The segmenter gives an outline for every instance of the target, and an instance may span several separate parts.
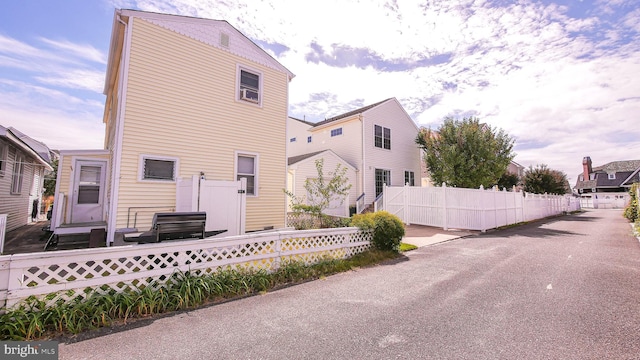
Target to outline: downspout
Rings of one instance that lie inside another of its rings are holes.
[[[122,20],[118,13],[117,21],[123,25],[125,33],[123,43],[120,65],[120,80],[118,83],[118,101],[115,137],[115,142],[111,192],[111,200],[109,206],[109,213],[107,237],[107,247],[114,243],[117,217],[118,199],[120,178],[121,174],[122,150],[125,108],[127,89],[128,64],[129,60],[128,55],[130,46],[131,36],[128,24]],[[130,21],[133,21],[133,17],[130,17]]]
[[[358,193],[365,193],[365,197],[364,198],[365,202],[364,207],[368,205],[366,201],[366,175],[365,148],[365,127],[364,120],[362,114],[359,114],[359,119],[361,123],[362,135],[361,147],[362,153],[362,158],[361,167],[362,189]]]

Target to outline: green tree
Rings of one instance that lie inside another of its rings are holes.
[[[44,196],[53,196],[55,193],[55,189],[57,176],[58,164],[58,160],[54,159],[51,164],[52,168],[53,166],[53,171],[45,176],[44,179]]]
[[[630,197],[630,202],[624,211],[623,216],[631,222],[636,222],[639,216],[638,201],[637,194],[637,190],[640,185],[640,183],[634,183],[629,191]]]
[[[497,184],[501,176],[505,173],[509,163],[516,156],[512,152],[514,140],[502,130],[495,129],[484,123],[480,123],[478,119],[472,117],[458,120],[448,117],[436,132],[429,129],[421,131],[416,138],[416,143],[426,152],[424,160],[433,182],[437,185],[444,183],[450,186],[469,188],[476,188],[482,185],[486,188]]]
[[[308,196],[296,196],[292,193],[288,191],[284,191],[292,199],[292,207],[294,211],[301,211],[320,214],[335,200],[343,204],[352,186],[346,176],[347,168],[338,164],[333,172],[329,172],[326,178],[324,172],[324,159],[317,159],[315,163],[317,173],[317,177],[306,179],[304,187]]]
[[[505,189],[510,190],[515,186],[516,186],[520,183],[520,179],[518,175],[507,172],[500,177],[500,178],[497,183],[498,187],[501,188],[507,188]]]
[[[567,176],[563,172],[548,168],[546,164],[538,164],[535,168],[531,166],[526,170],[523,177],[524,191],[532,193],[541,194],[545,193],[563,195],[569,192]]]

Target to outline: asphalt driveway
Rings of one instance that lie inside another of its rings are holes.
[[[471,236],[420,248],[409,253],[401,261],[345,273],[269,293],[158,319],[126,330],[74,343],[60,344],[60,359],[409,359],[639,359],[640,354],[640,244],[618,210],[597,210],[534,223],[506,230]]]

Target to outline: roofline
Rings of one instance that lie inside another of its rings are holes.
[[[324,127],[324,125],[328,124],[357,115],[362,114],[387,102],[396,98],[387,98],[387,99],[371,104],[340,114],[316,123],[315,127]]]
[[[43,158],[34,150],[27,144],[24,142],[15,134],[9,129],[0,126],[4,131],[0,131],[0,136],[3,136],[10,140],[18,146],[24,151],[34,158],[44,167],[49,171],[53,171],[53,167]]]
[[[290,119],[298,121],[303,123],[307,125],[314,126],[315,124],[315,123],[300,119],[290,116],[288,116]]]
[[[148,18],[161,20],[170,19],[174,21],[178,20],[182,20],[186,22],[194,22],[207,24],[213,22],[223,22],[249,41],[263,53],[277,63],[284,71],[288,76],[288,80],[290,81],[296,76],[294,74],[264,49],[248,37],[242,32],[225,20],[220,20],[205,18],[181,15],[161,13],[151,12],[132,9],[121,9],[116,11],[116,15],[131,16],[142,18]],[[114,16],[114,23],[118,17]]]
[[[331,153],[347,165],[347,167],[357,172],[358,170],[346,160],[330,149],[326,149],[316,153],[313,155],[307,158],[302,159],[297,162],[296,162],[287,166],[291,166],[299,163],[305,161],[309,160],[322,155],[325,153]],[[301,154],[304,155],[306,154]]]

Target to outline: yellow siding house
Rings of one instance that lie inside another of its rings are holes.
[[[286,200],[282,189],[286,188],[286,128],[288,105],[288,83],[295,76],[266,52],[225,21],[153,13],[130,10],[115,10],[105,86],[105,149],[94,154],[74,154],[75,160],[63,156],[62,161],[86,166],[72,166],[70,172],[59,171],[62,192],[69,194],[64,210],[58,214],[59,226],[69,226],[74,217],[74,207],[78,207],[78,186],[87,185],[85,200],[96,200],[102,204],[92,218],[85,215],[91,211],[81,210],[81,222],[102,222],[107,232],[107,243],[113,242],[116,233],[128,228],[149,229],[153,213],[176,211],[177,185],[181,179],[198,179],[234,181],[246,178],[246,217],[245,232],[285,226]],[[224,209],[225,203],[214,205]]]

